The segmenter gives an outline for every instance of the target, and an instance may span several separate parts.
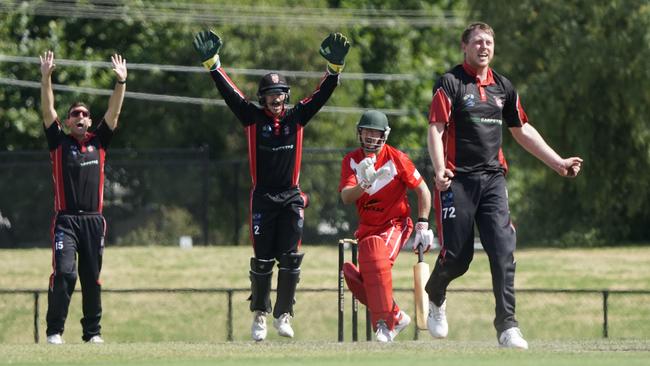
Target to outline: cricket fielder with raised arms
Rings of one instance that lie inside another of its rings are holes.
[[[51,77],[56,65],[53,51],[47,51],[40,57],[41,69],[41,108],[43,123],[51,158],[54,189],[54,205],[55,213],[52,225],[52,272],[49,283],[46,337],[48,344],[64,344],[63,334],[69,306],[77,279],[80,279],[82,295],[82,340],[88,343],[103,343],[100,322],[102,315],[100,274],[102,268],[106,222],[102,214],[103,204],[104,168],[107,151],[116,129],[126,89],[127,72],[126,61],[120,54],[114,54],[111,58],[113,71],[116,77],[116,84],[108,102],[107,110],[93,131],[88,131],[92,124],[90,109],[83,102],[74,102],[68,109],[65,118],[62,122],[56,111]],[[64,126],[69,132],[65,133]]]
[[[250,309],[254,314],[251,329],[252,340],[263,341],[267,335],[266,315],[273,312],[273,325],[281,336],[292,338],[295,334],[290,321],[294,314],[295,294],[300,275],[300,267],[304,253],[298,252],[301,243],[304,221],[303,211],[309,202],[299,186],[304,127],[328,100],[337,86],[350,45],[346,38],[338,32],[327,36],[322,43],[319,52],[328,61],[326,73],[313,93],[289,108],[290,87],[285,78],[277,72],[268,73],[261,78],[257,92],[258,105],[248,100],[232,81],[221,66],[219,51],[223,43],[221,38],[211,30],[204,30],[195,36],[193,44],[223,99],[242,124],[248,144],[249,167],[252,180],[250,230],[254,253],[250,261],[251,300]],[[278,261],[277,294],[275,304],[272,308],[270,296],[273,268]]]

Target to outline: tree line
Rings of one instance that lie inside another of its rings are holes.
[[[121,16],[109,19],[80,12],[68,16],[46,15],[36,7],[40,2],[0,10],[0,55],[34,57],[51,48],[59,60],[107,61],[112,53],[124,54],[129,64],[200,66],[190,41],[198,30],[211,27],[223,37],[222,63],[240,89],[254,99],[259,76],[242,70],[279,70],[325,72],[325,63],[318,54],[319,42],[332,30],[346,34],[353,44],[342,79],[328,106],[350,108],[379,108],[401,112],[389,116],[393,130],[388,143],[405,149],[426,149],[427,115],[433,84],[438,76],[461,61],[460,35],[466,24],[476,19],[489,23],[496,31],[495,69],[515,83],[531,122],[561,155],[577,155],[586,159],[579,179],[562,179],[520,148],[504,130],[504,151],[511,167],[508,177],[511,209],[521,244],[588,245],[649,241],[650,237],[650,211],[644,207],[650,202],[650,132],[648,120],[650,101],[650,4],[637,0],[555,2],[551,0],[497,1],[392,1],[239,1],[241,7],[267,9],[265,21],[259,24],[222,21],[211,24],[193,18],[157,19],[145,10],[157,2],[141,0],[114,4]],[[127,98],[120,119],[120,127],[111,147],[132,149],[209,147],[211,162],[246,157],[246,144],[240,124],[226,107],[212,104],[176,103]],[[8,84],[6,80],[41,81],[37,63],[0,61],[0,151],[47,150],[42,128],[38,88]],[[208,99],[220,99],[207,73],[153,68],[130,70],[127,91]],[[354,126],[362,112],[320,112],[305,132],[305,146],[313,148],[351,148],[357,146]],[[59,65],[53,76],[54,84],[99,89],[112,89],[114,79],[109,68],[98,66]],[[107,101],[107,96],[54,90],[59,114],[74,100],[88,101],[95,120],[102,117]],[[291,9],[293,15],[299,9],[320,11],[323,20],[314,24],[286,21],[268,9]],[[319,81],[316,77],[290,76],[292,103],[310,94]],[[219,14],[219,8],[228,6],[226,1],[171,1],[180,7],[201,4]],[[345,78],[346,74],[410,75],[401,79]],[[338,171],[326,172],[328,186],[338,186]],[[358,23],[340,21],[341,14],[361,14]],[[388,14],[394,10],[393,22],[377,21],[374,15]],[[419,25],[412,14],[441,21]],[[121,183],[136,191],[140,189],[126,177]],[[219,216],[220,205],[212,205],[210,214]],[[13,213],[0,206],[3,217],[11,218]],[[12,184],[4,178],[0,186]],[[314,186],[321,182],[302,182]]]

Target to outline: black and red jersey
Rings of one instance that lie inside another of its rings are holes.
[[[88,132],[81,142],[72,136],[63,132],[60,123],[57,119],[45,132],[49,147],[52,165],[55,197],[55,211],[75,213],[83,212],[96,213],[101,213],[103,204],[104,170],[105,154],[113,135],[113,131],[107,125],[103,119],[93,133]]]
[[[501,148],[502,144],[502,126],[504,122],[509,127],[520,127],[528,121],[516,91],[510,81],[490,68],[486,80],[479,81],[474,70],[466,63],[455,67],[443,75],[437,82],[433,90],[433,98],[429,113],[429,123],[441,122],[447,124],[443,136],[443,140],[445,152],[446,168],[459,173],[469,173],[483,171],[507,171],[507,164]]]
[[[244,126],[248,142],[248,152],[251,176],[254,188],[272,191],[282,191],[298,186],[301,163],[303,136],[303,128],[327,101],[338,84],[338,74],[331,74],[327,73],[311,96],[303,99],[291,108],[285,110],[279,118],[275,118],[263,108],[249,101],[228,76],[222,67],[210,72],[217,88],[227,104]]]

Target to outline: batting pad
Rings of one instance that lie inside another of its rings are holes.
[[[361,274],[356,266],[353,263],[347,262],[343,264],[343,271],[345,280],[348,287],[354,296],[358,301],[364,305],[368,306],[366,292]]]
[[[367,305],[370,311],[373,328],[376,330],[377,322],[382,319],[391,331],[394,327],[391,264],[388,251],[385,242],[378,236],[371,236],[361,240],[358,245],[359,257],[359,265],[367,298]]]

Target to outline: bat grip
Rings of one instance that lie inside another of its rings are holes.
[[[421,262],[425,261],[424,260],[423,246],[421,243],[417,245],[418,253],[418,263]]]

